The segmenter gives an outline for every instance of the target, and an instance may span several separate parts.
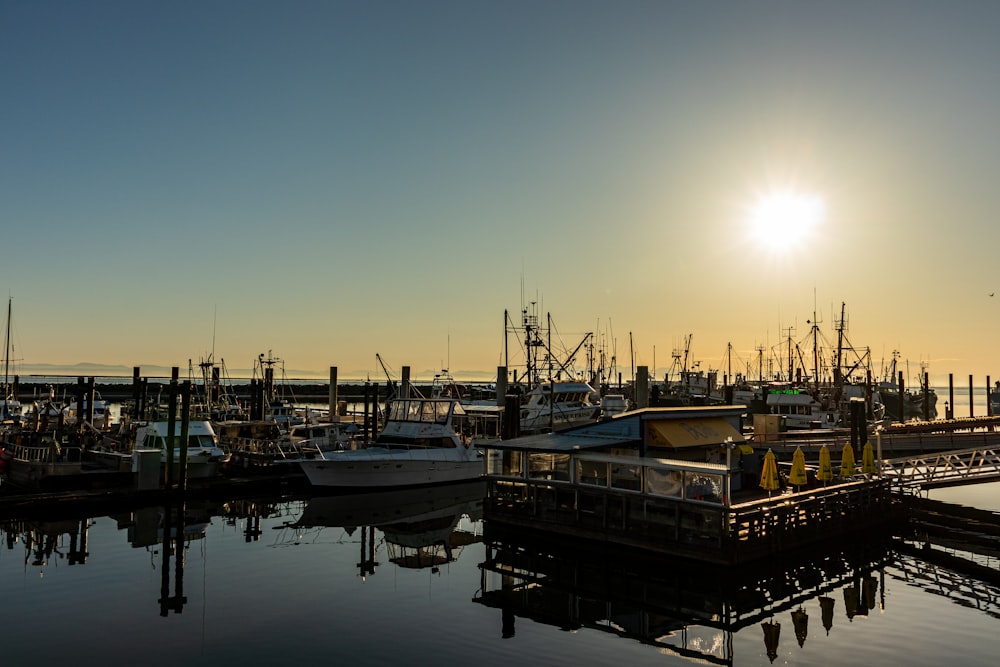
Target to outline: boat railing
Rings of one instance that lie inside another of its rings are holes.
[[[3,448],[5,452],[15,459],[31,463],[53,463],[65,460],[79,460],[81,453],[80,447],[74,446],[62,446],[55,440],[33,444],[5,444]]]

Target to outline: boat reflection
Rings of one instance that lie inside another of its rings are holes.
[[[549,536],[540,541],[487,523],[485,531],[485,560],[481,565],[481,590],[473,601],[501,611],[501,635],[513,639],[517,617],[570,630],[585,628],[599,630],[655,646],[668,653],[713,664],[731,665],[735,662],[733,635],[741,629],[761,625],[766,655],[773,661],[778,655],[782,624],[787,623],[785,641],[794,641],[806,648],[810,610],[817,610],[827,633],[833,625],[835,600],[842,594],[849,618],[883,606],[885,567],[894,560],[891,537],[869,536],[852,547],[829,553],[804,552],[794,557],[761,562],[745,568],[727,568],[656,557],[630,551],[557,540]]]
[[[434,573],[442,565],[456,560],[465,546],[481,541],[481,536],[473,530],[459,529],[459,523],[465,516],[472,522],[478,522],[482,517],[485,482],[477,480],[465,483],[368,493],[314,497],[309,500],[294,527],[300,530],[341,527],[350,535],[361,528],[362,556],[359,566],[362,576],[374,574],[377,563],[375,556],[376,544],[375,534],[376,528],[383,535],[389,562],[399,567],[411,569],[431,568]]]

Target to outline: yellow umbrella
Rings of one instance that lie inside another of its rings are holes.
[[[808,627],[808,615],[804,609],[800,606],[800,608],[791,612],[792,621],[796,638],[800,647],[804,647],[804,643],[807,637]]]
[[[853,449],[850,443],[845,443],[842,453],[842,459],[840,471],[840,476],[846,478],[854,476],[856,474],[856,470]]]
[[[778,475],[776,459],[771,449],[769,449],[764,458],[759,487],[769,491],[769,497],[771,491],[778,489],[780,485]]]
[[[816,479],[825,483],[826,482],[831,480],[833,476],[831,457],[828,447],[824,444],[819,451],[819,466],[816,473]]]
[[[833,621],[835,600],[827,596],[820,596],[819,600],[821,608],[822,622],[828,636],[832,627]]]
[[[792,465],[788,480],[789,483],[797,487],[806,485],[808,481],[805,464],[805,456],[800,447],[797,447],[794,453]]]
[[[767,655],[772,663],[773,663],[778,653],[778,648],[780,633],[780,623],[771,621],[772,622],[764,622],[761,624],[763,631],[765,644]]]
[[[863,449],[862,466],[862,472],[865,474],[877,474],[877,469],[874,458],[874,453],[873,448],[870,442],[866,442]]]

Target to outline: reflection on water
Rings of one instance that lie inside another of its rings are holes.
[[[874,534],[848,548],[825,553],[804,552],[793,558],[782,558],[739,568],[707,566],[661,557],[644,556],[612,548],[580,548],[579,543],[550,539],[528,539],[517,533],[487,525],[482,587],[474,601],[501,610],[504,636],[515,636],[515,619],[524,618],[569,630],[592,628],[655,646],[665,652],[716,664],[733,664],[733,633],[760,624],[767,654],[772,661],[777,655],[783,619],[791,619],[786,628],[801,648],[806,644],[809,617],[806,608],[818,602],[824,627],[828,634],[833,624],[834,596],[841,595],[848,620],[885,606],[885,598],[877,598],[885,567],[892,557],[891,540]]]
[[[8,634],[20,638],[3,649],[6,664],[25,664],[37,656],[37,645],[47,643],[47,661],[71,660],[84,664],[284,664],[292,653],[306,665],[339,658],[353,664],[384,664],[402,659],[408,664],[476,663],[613,664],[889,664],[904,651],[910,664],[938,664],[954,654],[965,664],[990,664],[1000,613],[1000,575],[979,540],[977,560],[962,560],[950,541],[946,550],[920,536],[864,535],[827,551],[794,553],[739,568],[721,568],[530,535],[483,524],[480,482],[437,489],[308,498],[262,498],[190,502],[168,507],[139,508],[110,515],[58,517],[26,516],[0,523],[0,599],[16,611],[6,622]],[[93,619],[113,622],[115,642],[96,641]]]

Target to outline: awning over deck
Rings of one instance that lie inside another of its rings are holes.
[[[735,443],[742,443],[745,437],[725,419],[720,417],[692,419],[651,420],[647,422],[648,432],[647,444],[651,447],[670,447],[675,449],[723,444],[728,440]]]

